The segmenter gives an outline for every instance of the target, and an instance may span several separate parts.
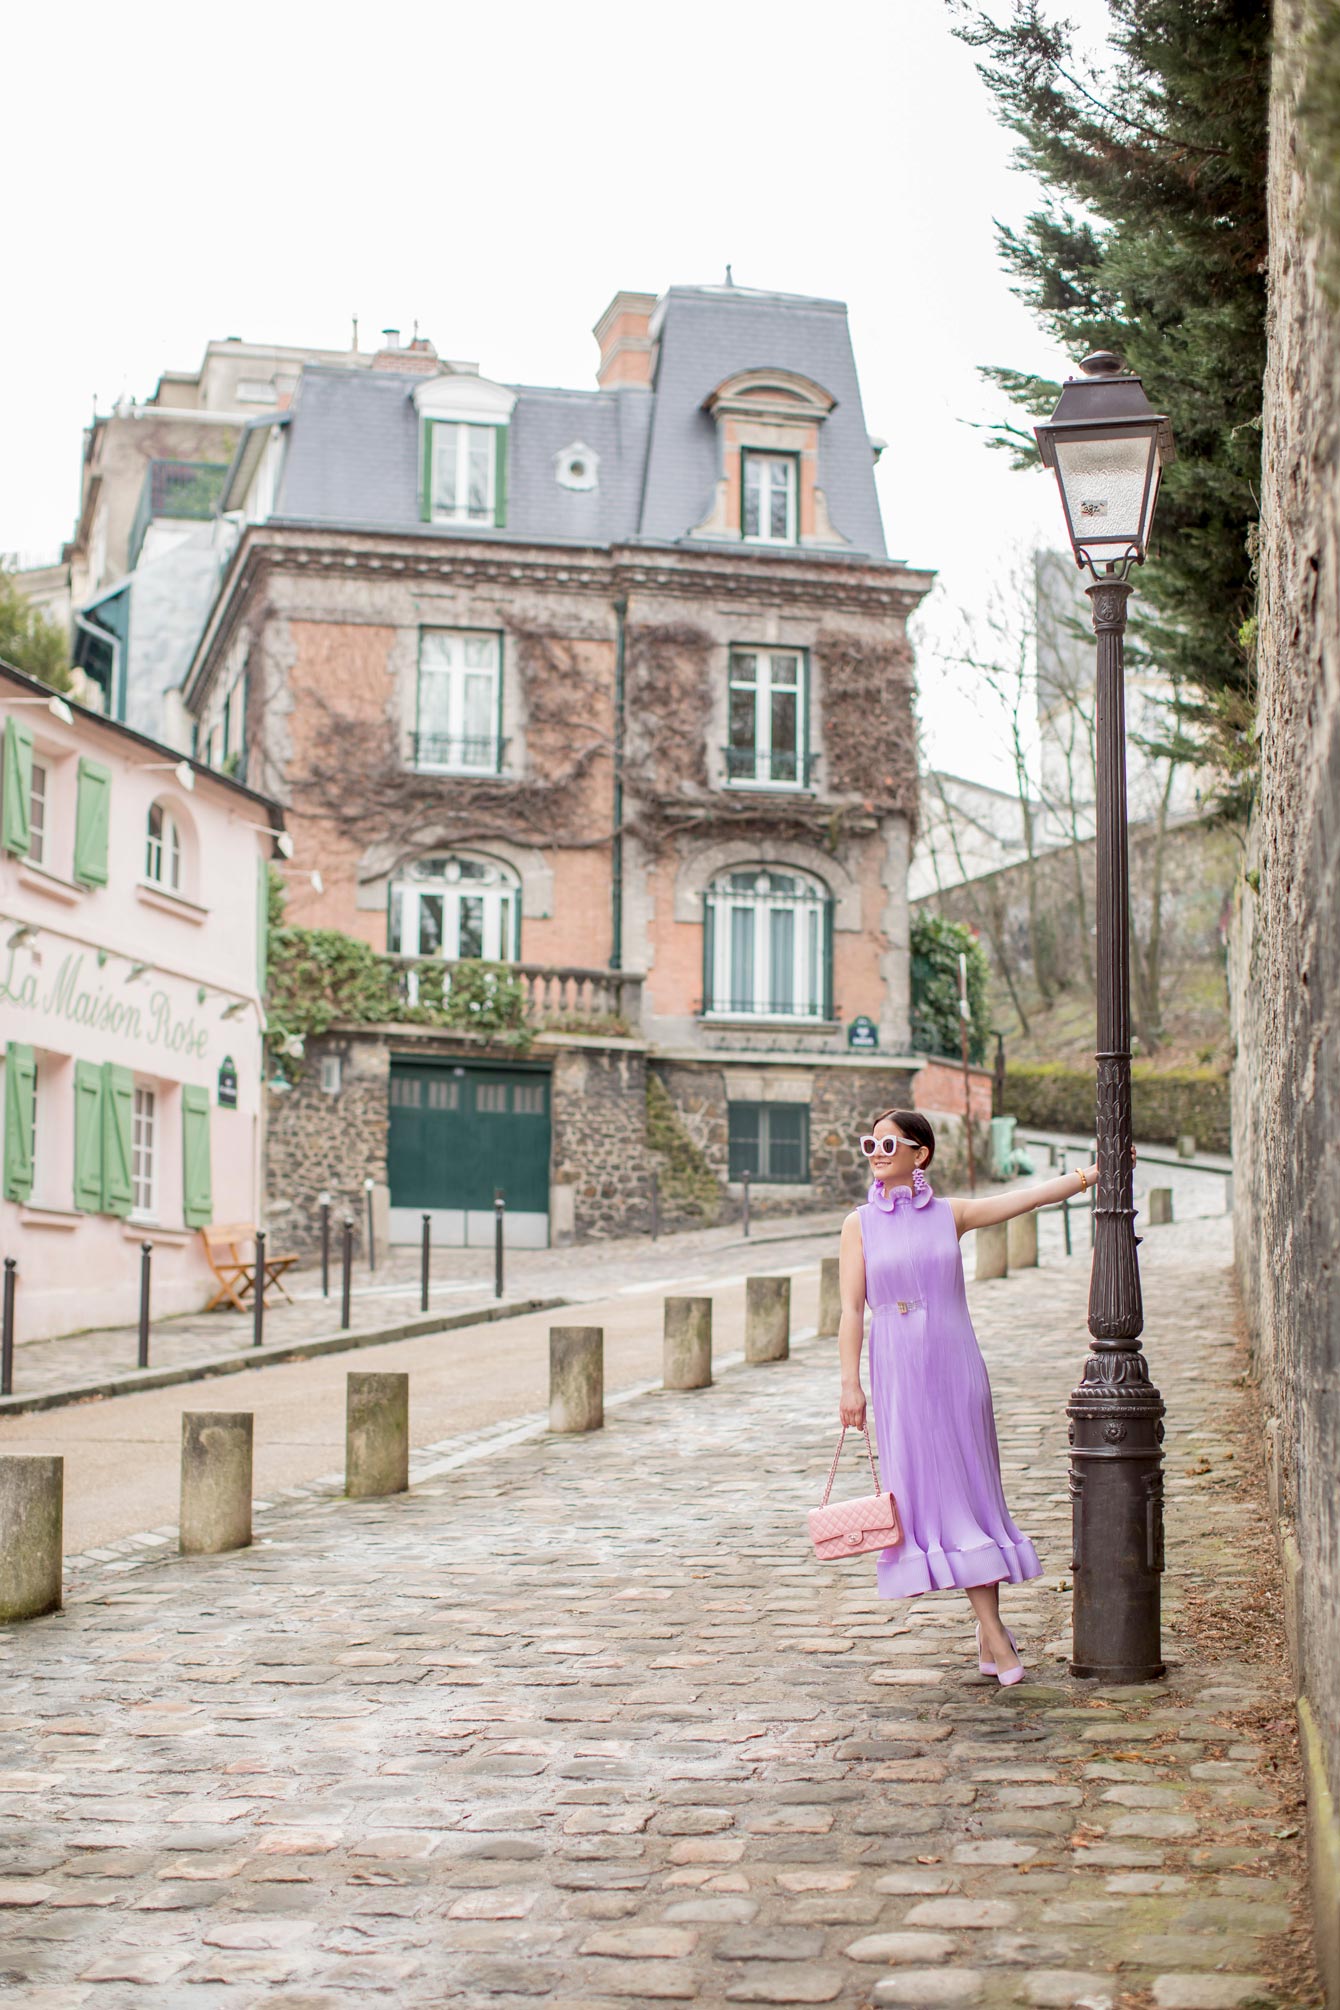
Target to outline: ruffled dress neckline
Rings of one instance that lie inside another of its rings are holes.
[[[934,1199],[934,1193],[921,1168],[917,1167],[914,1171],[911,1188],[899,1184],[887,1192],[878,1180],[872,1181],[868,1198],[871,1205],[887,1214],[892,1214],[901,1206],[907,1205],[919,1209],[924,1208]]]

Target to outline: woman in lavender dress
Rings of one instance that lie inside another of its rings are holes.
[[[867,1405],[860,1378],[866,1304],[871,1306],[870,1373],[881,1485],[894,1493],[905,1539],[879,1554],[876,1579],[881,1597],[915,1597],[933,1589],[962,1588],[977,1618],[979,1666],[1006,1684],[1022,1679],[1023,1663],[999,1613],[998,1586],[1042,1574],[1033,1543],[1016,1528],[1005,1503],[988,1375],[969,1315],[960,1245],[964,1233],[1076,1195],[1095,1179],[1097,1168],[982,1198],[937,1200],[924,1175],[936,1144],[932,1127],[920,1112],[892,1110],[877,1117],[862,1145],[875,1173],[867,1202],[846,1219],[841,1238],[840,1417],[844,1426],[864,1427]]]

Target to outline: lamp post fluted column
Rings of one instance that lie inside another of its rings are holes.
[[[1098,1190],[1089,1309],[1090,1353],[1068,1405],[1073,1526],[1073,1674],[1126,1684],[1163,1675],[1160,1641],[1160,1574],[1163,1568],[1162,1450],[1164,1406],[1141,1348],[1143,1309],[1134,1229],[1129,984],[1129,906],[1123,641],[1131,586],[1114,572],[1098,574],[1088,591],[1097,641],[1097,1104]]]

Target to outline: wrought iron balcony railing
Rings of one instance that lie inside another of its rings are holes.
[[[496,735],[462,737],[417,732],[410,735],[410,753],[412,766],[423,771],[464,772],[486,774],[501,773],[509,741]]]
[[[723,749],[728,782],[790,788],[812,786],[815,770],[820,757],[817,753],[800,754],[794,749],[776,749],[766,752],[751,746],[729,746]]]

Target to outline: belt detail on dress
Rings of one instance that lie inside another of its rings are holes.
[[[894,1310],[902,1316],[916,1310],[926,1309],[924,1301],[911,1301],[901,1300],[878,1306],[874,1310],[879,1311]]]

